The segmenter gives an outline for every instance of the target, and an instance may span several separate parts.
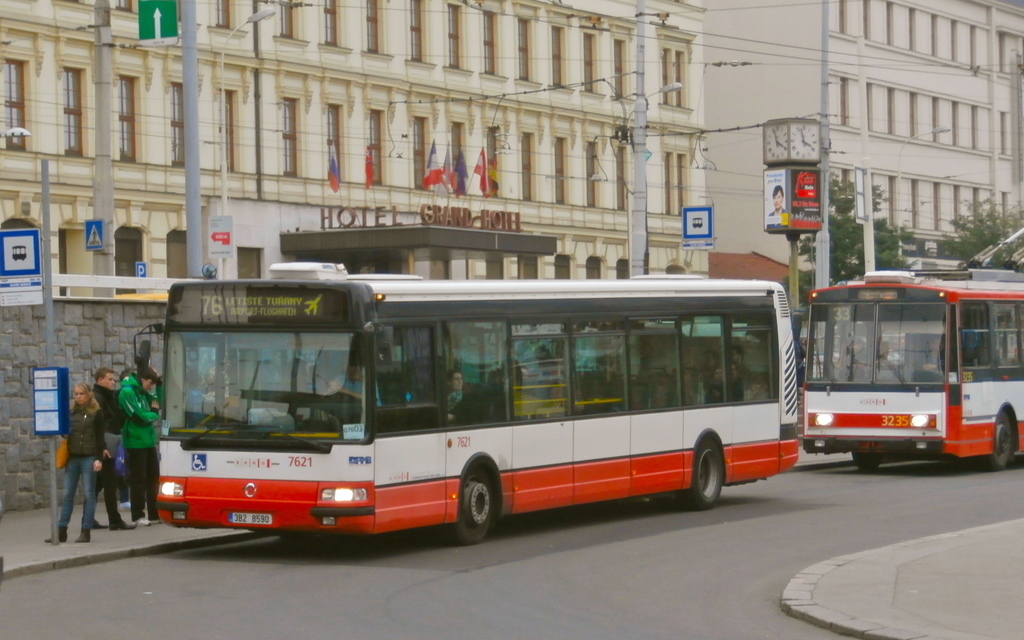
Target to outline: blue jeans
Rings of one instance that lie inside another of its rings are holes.
[[[96,475],[92,465],[96,459],[94,456],[69,456],[65,471],[64,482],[65,486],[60,515],[58,523],[59,527],[67,528],[74,508],[75,496],[80,478],[82,480],[84,495],[84,511],[82,521],[82,530],[91,529],[94,522],[96,503],[96,493],[95,489]]]

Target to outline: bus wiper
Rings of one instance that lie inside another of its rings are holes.
[[[187,448],[195,445],[200,440],[204,438],[208,435],[216,431],[237,431],[241,430],[246,431],[261,429],[258,425],[235,423],[219,423],[212,424],[207,427],[201,432],[190,437],[183,442],[183,448]]]
[[[324,453],[329,453],[332,449],[332,445],[325,443],[313,440],[287,432],[275,432],[272,434],[268,432],[265,437],[269,437],[270,435],[282,435],[299,441],[309,446],[312,450]]]

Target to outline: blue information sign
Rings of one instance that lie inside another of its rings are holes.
[[[38,436],[51,435],[68,435],[70,428],[70,391],[69,370],[65,367],[32,368],[34,427],[34,434]]]
[[[84,229],[85,231],[85,248],[89,251],[96,251],[104,249],[104,229],[103,220],[86,220]]]
[[[147,262],[136,262],[135,265],[136,273],[136,277],[143,278],[147,277]]]
[[[0,277],[29,277],[42,275],[40,244],[40,231],[35,229],[0,230]]]
[[[714,236],[713,211],[712,207],[683,207],[682,212],[682,248],[687,249],[712,249],[714,245]]]

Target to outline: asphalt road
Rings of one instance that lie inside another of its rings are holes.
[[[836,638],[832,633],[784,615],[778,599],[791,576],[816,561],[907,540],[1021,517],[1018,494],[1024,467],[993,474],[942,464],[884,465],[878,474],[864,474],[848,468],[792,473],[765,482],[726,489],[718,509],[700,513],[677,512],[667,501],[626,501],[509,518],[482,546],[449,548],[438,531],[415,531],[372,538],[286,541],[277,538],[25,576],[6,584],[0,595],[0,635],[5,640],[48,638],[183,638],[482,639],[486,638],[792,640]]]

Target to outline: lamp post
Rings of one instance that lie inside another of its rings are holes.
[[[900,207],[900,196],[902,177],[902,155],[908,143],[915,139],[930,135],[935,135],[951,131],[949,127],[940,126],[928,131],[906,138],[901,145],[898,153],[897,166],[897,173],[894,197],[894,211],[896,216],[899,217]],[[894,221],[898,224],[899,220]]]
[[[247,25],[256,23],[276,15],[276,9],[269,8],[258,11],[247,17],[245,21],[233,29],[225,40],[219,56],[219,84],[221,143],[220,165],[221,183],[221,215],[227,215],[228,189],[227,183],[228,167],[228,141],[226,95],[224,87],[224,73],[226,50],[227,46],[238,31]],[[222,278],[225,275],[222,267]]]

